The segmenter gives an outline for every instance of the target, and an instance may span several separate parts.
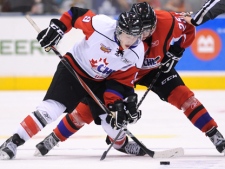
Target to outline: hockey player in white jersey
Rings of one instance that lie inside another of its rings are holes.
[[[69,11],[64,13],[60,19],[52,19],[48,28],[40,32],[37,37],[42,47],[47,49],[51,46],[57,45],[61,38],[74,27],[82,30],[85,35],[84,39],[73,46],[73,47],[64,57],[67,61],[96,95],[99,89],[107,87],[103,97],[104,102],[106,106],[117,104],[134,92],[133,88],[134,86],[133,81],[139,69],[142,65],[144,56],[144,46],[141,40],[143,29],[142,22],[137,14],[130,12],[124,12],[120,14],[118,21],[112,19],[104,15],[96,15],[87,9],[72,7]],[[50,86],[43,100],[32,113],[29,114],[19,125],[15,133],[0,146],[0,155],[1,159],[11,159],[15,158],[18,146],[20,146],[44,128],[48,124],[56,120],[63,112],[72,112],[82,98],[88,95],[86,91],[60,61]],[[121,113],[120,120],[116,121],[116,127],[121,127],[123,121],[126,116]]]

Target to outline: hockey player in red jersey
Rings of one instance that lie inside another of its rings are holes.
[[[132,10],[140,15],[143,21],[144,30],[143,35],[143,39],[147,50],[142,68],[137,77],[136,83],[148,87],[154,79],[156,72],[163,70],[153,87],[152,91],[158,95],[163,100],[173,105],[184,112],[184,113],[193,125],[208,136],[219,152],[223,152],[225,143],[223,136],[217,129],[217,125],[213,118],[211,117],[206,109],[199,100],[195,97],[193,92],[186,86],[177,72],[174,68],[176,64],[182,56],[184,50],[193,42],[195,35],[195,30],[193,26],[188,24],[179,18],[180,14],[166,12],[164,11],[153,11],[151,7],[146,3],[140,3],[132,5]],[[76,108],[71,114],[67,114],[49,136],[48,136],[41,142],[36,145],[37,148],[36,155],[45,155],[60,141],[64,141],[83,127],[85,123],[88,124],[92,122],[94,118],[94,112],[101,111],[97,106],[93,106],[93,100],[87,96]],[[117,140],[114,145],[114,148],[118,149],[121,145],[126,145],[124,142],[125,136]],[[53,143],[50,139],[53,136],[57,138]],[[113,140],[110,136],[108,138],[109,143]],[[51,146],[46,147],[45,145],[50,145],[49,142],[51,142]],[[129,147],[124,146],[124,149],[129,149]],[[140,117],[139,115],[136,119],[137,121]]]
[[[161,38],[155,38],[154,34],[162,36],[162,34],[166,29],[169,34],[170,30],[168,26],[165,21],[161,23],[162,27],[161,32],[158,28],[151,37],[147,37],[144,42],[151,45],[149,54],[145,57],[144,62],[142,67],[149,70],[140,70],[138,75],[136,84],[143,85],[148,87],[157,72],[161,70],[157,69],[152,69],[161,63],[162,67],[162,72],[153,87],[152,91],[156,93],[163,101],[166,101],[184,112],[184,113],[194,126],[204,133],[212,142],[220,153],[224,152],[225,148],[225,141],[222,135],[217,128],[217,124],[200,101],[196,98],[193,92],[186,86],[181,78],[177,72],[174,68],[176,64],[180,59],[186,47],[188,47],[192,42],[194,38],[195,31],[193,30],[193,26],[189,24],[184,20],[180,18],[180,14],[172,13],[175,21],[178,21],[178,24],[174,26],[175,34],[172,35],[172,39],[163,45],[170,43],[169,48],[162,59],[158,58],[158,56],[162,56],[155,47],[156,42]],[[160,14],[165,19],[166,17],[162,15],[161,11],[156,11],[157,21],[159,22]],[[139,10],[143,4],[134,6],[135,11],[140,11],[141,14],[143,11]],[[177,38],[179,35],[179,29],[183,32],[180,36],[182,38]],[[147,59],[155,59],[156,62],[151,62]],[[145,30],[143,35],[145,39]]]
[[[142,21],[136,13],[132,12],[124,12],[120,14],[118,21],[112,19],[104,15],[96,15],[89,10],[76,7],[72,7],[69,11],[64,13],[60,19],[52,19],[48,28],[42,31],[38,34],[37,38],[42,47],[47,49],[51,46],[57,45],[61,38],[74,27],[82,30],[85,35],[84,39],[73,46],[73,47],[64,57],[67,61],[95,94],[100,93],[97,91],[103,88],[106,90],[101,92],[102,98],[106,106],[114,106],[115,110],[123,105],[122,99],[134,94],[134,85],[133,81],[138,71],[142,65],[144,57],[144,46],[141,40],[143,29]],[[35,111],[31,113],[21,122],[13,136],[6,140],[0,147],[0,157],[3,159],[13,159],[16,155],[17,147],[23,144],[36,134],[48,124],[56,120],[63,112],[72,112],[80,101],[88,95],[78,80],[76,80],[66,67],[60,61],[50,86],[42,102],[37,107]],[[121,118],[115,122],[117,128],[121,127],[123,121],[126,117],[123,109],[118,116]],[[138,113],[134,109],[133,114]],[[101,120],[105,121],[104,116]]]

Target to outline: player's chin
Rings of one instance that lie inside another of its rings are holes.
[[[127,49],[132,45],[125,45],[125,48]]]
[[[125,44],[123,45],[121,45],[124,50],[129,48],[131,45]]]

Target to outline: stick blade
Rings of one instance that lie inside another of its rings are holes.
[[[107,154],[107,150],[106,152],[105,150],[100,159],[100,161],[104,160]]]
[[[184,156],[184,149],[182,147],[178,147],[178,148],[171,149],[162,151],[155,151],[153,158],[171,158]]]

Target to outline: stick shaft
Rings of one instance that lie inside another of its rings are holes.
[[[39,34],[41,31],[41,30],[33,20],[30,16],[31,15],[26,14],[28,15],[25,15],[26,18],[34,28]]]
[[[64,65],[70,72],[80,83],[83,87],[95,101],[106,113],[110,113],[110,111],[108,109],[100,100],[92,91],[87,85],[79,76],[74,70],[71,66],[63,57],[58,50],[54,47],[48,47],[51,48],[56,55],[61,59],[61,61]],[[42,31],[41,30],[33,20],[30,16],[31,15],[27,15],[25,16],[26,18],[38,33]]]
[[[155,76],[148,88],[145,92],[144,94],[137,105],[138,109],[139,107],[142,103],[145,98],[149,92],[151,89],[152,91],[152,89],[154,85],[161,73],[162,72],[161,69],[160,69]]]

